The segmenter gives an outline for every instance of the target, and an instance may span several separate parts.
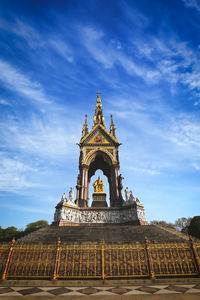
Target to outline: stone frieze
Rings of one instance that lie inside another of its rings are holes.
[[[116,209],[118,208],[112,209],[85,209],[74,208],[64,205],[66,206],[57,207],[55,213],[54,218],[54,222],[64,221],[68,223],[88,224],[93,223],[107,223],[116,224],[125,223],[135,221],[141,221],[146,222],[144,207],[142,205],[136,206],[138,205],[133,205],[128,207],[122,208]]]

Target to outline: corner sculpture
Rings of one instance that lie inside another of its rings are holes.
[[[111,117],[110,130],[108,131],[105,126],[102,105],[100,97],[100,92],[97,92],[97,100],[92,128],[89,132],[87,120],[87,115],[85,115],[85,119],[82,130],[82,136],[78,145],[80,147],[79,166],[79,173],[77,177],[76,194],[76,198],[74,201],[74,193],[71,187],[68,198],[63,194],[61,201],[57,204],[53,224],[60,226],[91,224],[134,224],[147,225],[144,208],[139,200],[133,196],[132,191],[125,189],[125,201],[122,194],[123,188],[123,176],[119,173],[120,167],[118,149],[120,144],[116,136],[116,129],[114,124],[112,114]],[[103,174],[107,177],[109,186],[109,193],[110,207],[108,207],[103,187],[103,181],[99,178],[93,185],[94,189],[92,205],[89,208],[89,190],[90,182],[92,177],[98,169],[102,170]]]

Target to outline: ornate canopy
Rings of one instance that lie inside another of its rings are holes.
[[[87,114],[85,117],[85,121],[83,126],[82,135],[79,145],[80,149],[79,168],[80,173],[79,173],[77,181],[77,194],[76,201],[79,207],[88,207],[89,199],[89,186],[91,177],[95,174],[96,170],[98,169],[102,170],[104,174],[108,179],[110,195],[110,206],[121,206],[123,201],[121,192],[122,186],[118,184],[119,180],[119,169],[120,167],[118,153],[118,148],[120,144],[115,134],[115,126],[111,115],[111,120],[110,131],[107,130],[105,126],[102,105],[100,95],[98,91],[94,118],[93,119],[93,125],[92,129],[88,132]]]

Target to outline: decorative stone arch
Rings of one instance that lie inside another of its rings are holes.
[[[90,151],[88,155],[86,156],[85,160],[85,164],[89,166],[92,162],[93,160],[94,162],[95,157],[98,156],[98,155],[103,157],[105,161],[107,161],[109,165],[112,165],[113,163],[113,157],[106,149],[102,150],[103,149],[98,149],[96,150],[97,149]]]
[[[107,177],[109,185],[110,202],[110,206],[121,206],[122,202],[122,198],[119,189],[118,185],[119,167],[119,163],[115,163],[112,155],[108,151],[99,149],[91,150],[82,162],[84,163],[80,162],[79,168],[80,170],[79,179],[77,183],[77,203],[79,207],[88,207],[89,201],[89,186],[91,178],[95,173],[98,169],[102,170],[103,174]]]

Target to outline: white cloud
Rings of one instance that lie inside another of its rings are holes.
[[[37,48],[42,48],[46,50],[50,50],[48,49],[51,48],[64,58],[67,62],[72,63],[73,61],[73,57],[72,52],[69,46],[62,40],[56,37],[47,35],[45,38],[43,34],[43,36],[31,26],[29,24],[25,23],[18,19],[14,20],[16,21],[12,23],[7,22],[2,19],[0,19],[0,28],[13,33],[17,36],[24,39],[26,41],[30,48],[39,49]]]
[[[158,169],[151,168],[147,168],[137,167],[129,166],[131,167],[127,167],[127,169],[132,170],[136,172],[141,172],[139,173],[145,174],[145,173],[149,175],[156,175],[160,174],[160,171],[156,170]]]
[[[188,87],[188,89],[193,91],[193,95],[194,105],[197,105],[200,94],[200,55],[198,49],[194,49],[190,47],[189,43],[184,42],[180,42],[174,39],[164,40],[156,38],[150,37],[148,41],[140,39],[135,39],[133,43],[137,50],[138,54],[141,59],[147,59],[150,63],[152,60],[153,64],[154,72],[158,72],[156,79],[162,79],[166,80],[171,84],[180,83]]]
[[[6,100],[4,99],[0,99],[0,105],[11,106],[12,106],[12,104]]]
[[[149,37],[148,40],[138,39],[137,38],[133,40],[134,50],[133,55],[127,55],[120,42],[120,49],[117,48],[115,43],[111,40],[109,41],[102,31],[95,30],[94,28],[87,26],[89,27],[82,27],[80,30],[82,42],[94,59],[103,65],[105,69],[111,69],[118,65],[120,65],[130,76],[137,76],[149,83],[157,83],[161,80],[166,80],[171,84],[181,83],[188,87],[191,91],[198,93],[198,99],[200,96],[200,58],[199,51],[195,51],[187,42],[180,42],[172,38],[168,40],[159,39],[153,37]],[[195,105],[197,104],[196,99],[194,101]]]
[[[53,113],[46,111],[44,118],[40,117],[33,116],[28,118],[28,120],[17,120],[11,119],[4,121],[0,122],[0,130],[1,134],[2,146],[5,149],[13,150],[31,154],[40,157],[56,160],[60,160],[67,155],[70,156],[72,153],[72,149],[77,148],[76,143],[80,138],[80,134],[77,130],[78,121],[74,120],[67,119],[62,115],[57,115]]]
[[[0,28],[7,31],[11,32],[16,35],[24,39],[28,44],[31,48],[35,48],[37,46],[43,46],[45,43],[44,39],[42,39],[40,35],[34,28],[29,25],[22,22],[21,20],[17,19],[16,18],[14,22],[8,22],[3,19],[0,19]]]
[[[193,163],[193,167],[197,170],[200,171],[200,165],[196,164],[198,163]]]
[[[112,68],[116,65],[119,65],[123,67],[129,75],[136,75],[140,77],[149,82],[157,81],[160,76],[159,70],[155,70],[151,69],[146,66],[138,64],[133,58],[126,55],[121,51],[114,46],[112,40],[108,42],[104,42],[103,39],[105,37],[102,31],[95,30],[91,27],[84,27],[80,29],[82,37],[82,41],[84,45],[95,60],[99,62],[107,69]]]
[[[175,143],[180,146],[184,149],[187,147],[192,148],[192,150],[197,152],[200,151],[200,122],[196,120],[194,120],[186,115],[182,115],[178,118],[174,119],[174,121],[172,121],[171,128],[171,135],[170,139]]]
[[[198,0],[183,0],[183,1],[187,7],[191,7],[196,8],[199,12],[200,10],[200,1]]]
[[[11,191],[18,191],[22,189],[26,189],[34,187],[38,187],[42,185],[40,184],[36,184],[31,181],[32,180],[28,181],[28,176],[29,178],[31,173],[37,173],[38,171],[37,169],[32,166],[25,163],[16,158],[10,158],[6,155],[4,153],[0,153],[0,189],[4,191],[10,192]]]
[[[9,25],[10,30],[17,35],[25,39],[31,48],[36,48],[34,47],[42,46],[45,44],[45,40],[41,38],[40,34],[34,29],[29,25],[22,22],[21,20],[17,19],[14,25],[13,26]]]
[[[66,43],[61,40],[55,38],[51,38],[49,41],[49,43],[58,54],[59,54],[70,63],[73,62],[73,58],[72,53],[69,47]]]
[[[12,90],[16,91],[17,92],[27,98],[38,102],[45,103],[50,103],[50,101],[48,101],[46,96],[39,83],[35,82],[32,82],[27,76],[23,74],[17,69],[5,61],[1,59],[0,60],[0,71],[1,69],[0,75],[0,79],[4,85],[5,85]]]

